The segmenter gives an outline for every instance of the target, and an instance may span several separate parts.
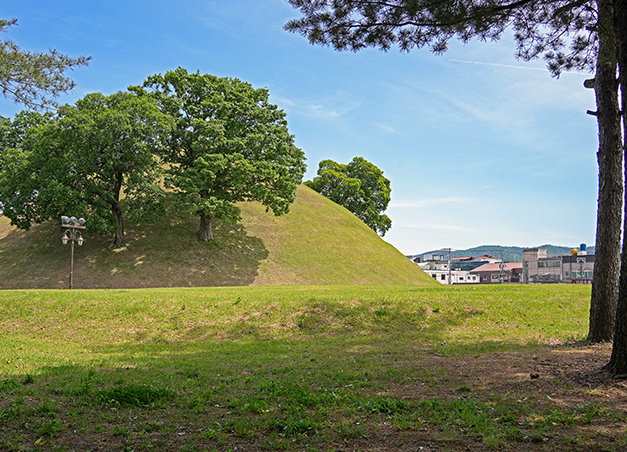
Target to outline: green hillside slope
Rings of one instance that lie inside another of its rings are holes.
[[[87,236],[84,246],[75,248],[74,288],[117,288],[152,287],[347,284],[433,284],[432,280],[392,246],[386,243],[352,214],[306,187],[300,186],[296,202],[287,216],[275,217],[257,203],[240,203],[242,222],[234,225],[217,221],[214,242],[198,242],[194,236],[199,220],[187,214],[172,213],[156,226],[127,227],[128,246],[120,250],[107,250],[109,239]],[[70,247],[61,245],[62,229],[57,221],[36,225],[29,231],[20,231],[10,226],[6,218],[0,216],[0,289],[21,288],[65,288],[68,283]]]

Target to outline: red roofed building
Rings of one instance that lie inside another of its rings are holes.
[[[523,272],[523,267],[522,262],[509,262],[507,263],[490,263],[482,265],[469,272],[472,274],[478,275],[480,279],[480,283],[485,284],[517,283],[521,282],[521,276]]]
[[[494,257],[490,255],[482,255],[484,256],[474,257],[469,256],[452,258],[451,261],[451,265],[452,269],[457,270],[471,271],[482,265],[487,264],[491,264],[501,262],[501,260]]]

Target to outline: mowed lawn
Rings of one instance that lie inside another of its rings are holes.
[[[556,376],[530,375],[535,369],[507,373],[493,366],[512,367],[521,356],[541,362],[551,353],[590,352],[581,342],[587,333],[590,287],[574,285],[512,286],[457,287],[431,286],[317,286],[104,290],[32,290],[0,291],[0,450],[288,450],[416,450],[423,446],[436,450],[457,450],[457,446],[519,450],[541,447],[557,450],[625,445],[625,412],[608,403]],[[490,384],[504,382],[500,375],[515,375],[509,385]],[[565,390],[572,398],[556,397]]]
[[[323,286],[154,289],[120,290],[38,290],[0,292],[0,318],[3,334],[0,338],[0,350],[7,359],[0,367],[5,374],[39,373],[48,366],[139,366],[158,363],[164,355],[183,359],[191,353],[220,349],[272,348],[276,342],[301,342],[322,347],[322,343],[341,344],[348,342],[379,343],[384,338],[392,337],[423,349],[438,349],[440,343],[446,342],[448,352],[461,348],[473,347],[479,350],[550,343],[583,338],[588,329],[589,287],[574,285],[528,286],[481,286],[472,287]]]

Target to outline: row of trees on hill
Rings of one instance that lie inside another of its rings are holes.
[[[28,229],[33,222],[42,222],[66,212],[89,218],[89,229],[100,234],[112,234],[111,248],[123,247],[125,240],[124,216],[134,223],[155,223],[166,213],[166,189],[175,190],[177,207],[185,205],[200,217],[199,240],[213,240],[212,219],[217,218],[235,221],[238,217],[233,203],[244,200],[258,200],[278,216],[288,211],[305,168],[303,153],[295,147],[282,111],[269,103],[267,90],[257,90],[239,80],[189,73],[183,69],[149,77],[142,85],[108,96],[97,93],[89,94],[74,104],[60,107],[55,114],[37,112],[57,107],[56,98],[74,87],[74,82],[63,72],[89,63],[90,57],[72,58],[54,51],[47,54],[27,52],[9,40],[0,40],[0,86],[2,94],[29,108],[10,119],[0,118],[0,210],[19,228]],[[328,160],[321,162],[317,176],[308,185],[352,212],[382,236],[391,226],[391,221],[383,212],[390,201],[390,182],[377,167],[362,158],[356,158],[346,166]],[[18,21],[0,20],[0,32],[4,32]]]
[[[27,230],[33,222],[42,222],[68,212],[89,219],[87,227],[100,234],[112,234],[111,248],[124,246],[124,216],[134,223],[155,223],[166,213],[166,188],[174,192],[174,204],[191,210],[200,220],[198,235],[199,240],[212,240],[212,220],[217,218],[233,221],[239,219],[234,203],[246,200],[259,201],[276,215],[285,214],[296,197],[296,189],[305,172],[304,153],[296,147],[288,130],[284,112],[268,102],[268,92],[236,79],[193,73],[180,68],[162,75],[151,76],[142,85],[108,96],[97,93],[89,94],[74,104],[60,107],[55,114],[23,111],[12,120],[0,119],[0,206],[13,225]]]
[[[563,71],[574,69],[595,72],[595,79],[587,80],[585,87],[595,89],[597,110],[588,112],[597,118],[599,133],[599,148],[597,154],[599,169],[599,187],[595,268],[591,303],[589,341],[614,340],[613,355],[606,369],[615,374],[627,374],[627,237],[623,234],[622,266],[620,262],[621,213],[627,206],[623,199],[623,153],[626,143],[620,127],[627,130],[627,2],[620,0],[443,0],[435,2],[428,0],[389,0],[384,2],[365,0],[286,0],[304,15],[288,22],[285,29],[305,35],[312,44],[330,45],[336,49],[357,51],[371,46],[388,51],[395,44],[403,51],[426,47],[435,53],[443,53],[452,37],[467,43],[471,38],[498,40],[508,28],[512,30],[516,46],[516,56],[524,60],[544,57],[550,72],[557,76]],[[619,105],[619,87],[622,94],[622,109]]]

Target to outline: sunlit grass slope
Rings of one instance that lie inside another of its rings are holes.
[[[281,217],[274,216],[257,203],[240,203],[242,222],[234,225],[216,221],[214,242],[198,242],[194,235],[198,225],[198,219],[187,214],[172,212],[158,225],[127,228],[128,247],[114,252],[108,249],[108,238],[86,236],[85,246],[75,248],[74,288],[113,288],[154,287],[342,284],[409,285],[434,283],[431,279],[394,248],[379,237],[352,214],[306,187],[301,186],[290,213]],[[61,244],[62,229],[57,221],[35,226],[29,231],[20,231],[10,226],[7,219],[0,216],[0,289],[25,288],[64,288],[68,283],[70,248]]]
[[[264,285],[289,284],[433,284],[433,280],[392,246],[383,240],[361,221],[345,209],[305,186],[300,186],[298,196],[289,215],[278,217],[266,214],[262,205],[250,203],[241,205],[245,228],[250,234],[261,238],[269,251],[269,256],[260,267],[255,283]]]

